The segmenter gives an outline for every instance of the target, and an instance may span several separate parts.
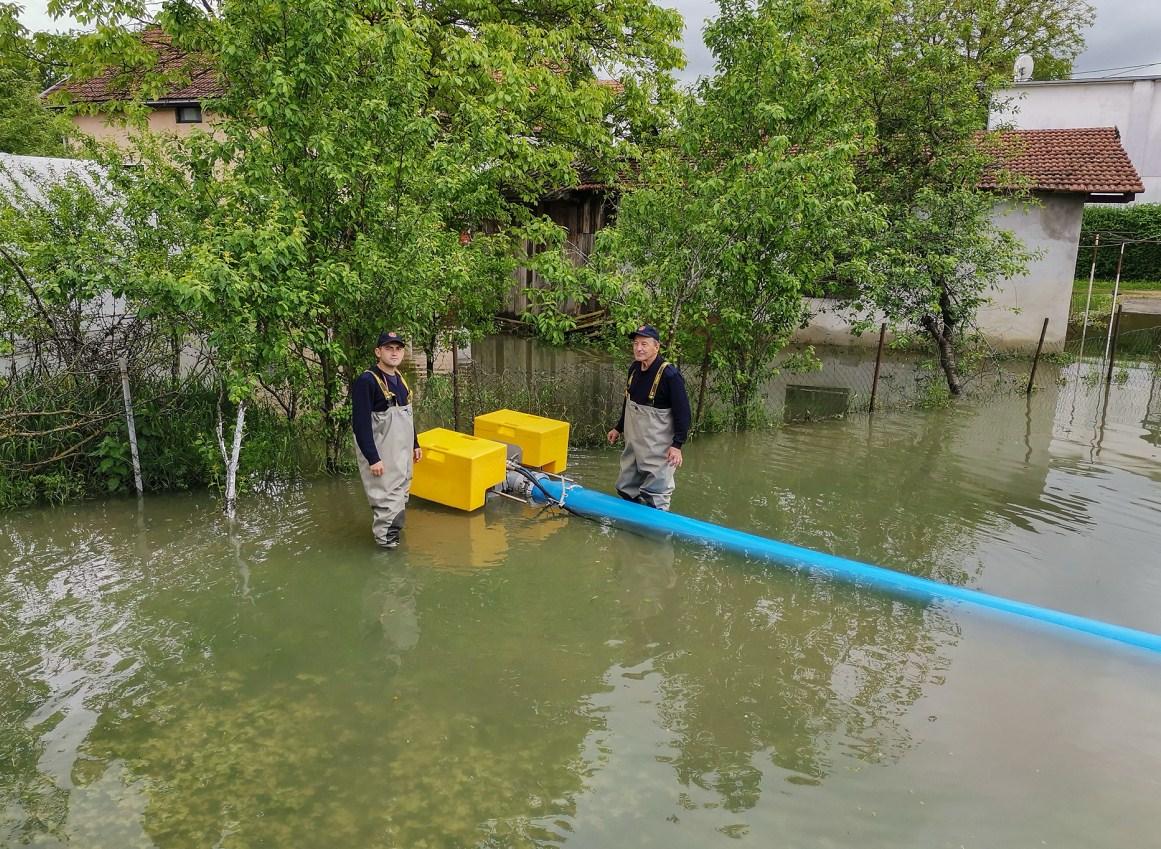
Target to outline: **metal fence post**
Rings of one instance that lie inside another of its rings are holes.
[[[1084,316],[1078,361],[1083,359],[1091,304],[1091,298],[1097,260],[1097,254],[1100,242],[1100,234],[1096,233],[1094,238],[1093,255],[1088,286],[1088,291],[1085,305]]]
[[[1117,340],[1119,333],[1119,325],[1122,309],[1122,305],[1118,304],[1117,308],[1110,327],[1110,341],[1108,354],[1109,358],[1108,369],[1106,380],[1107,385],[1111,383],[1114,368]]]
[[[869,411],[871,413],[875,412],[875,407],[877,392],[877,386],[880,372],[881,360],[884,346],[885,334],[887,327],[886,321],[881,326],[876,358],[873,377],[870,400]]]
[[[1047,328],[1050,319],[1046,316],[1043,321],[1042,328],[1034,358],[1025,394],[1030,395],[1033,389],[1033,384]]]

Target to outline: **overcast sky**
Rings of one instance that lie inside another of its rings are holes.
[[[1097,12],[1095,23],[1086,36],[1087,49],[1074,64],[1074,73],[1083,78],[1091,79],[1109,75],[1161,75],[1161,3],[1154,0],[1090,0]],[[712,70],[712,60],[701,41],[701,32],[705,19],[717,9],[713,0],[658,0],[660,4],[677,8],[686,20],[685,48],[688,64],[681,77],[691,80]],[[31,30],[67,29],[76,24],[70,21],[54,21],[46,13],[47,0],[16,0],[25,6],[23,21]],[[1117,69],[1099,73],[1087,73],[1103,69]]]

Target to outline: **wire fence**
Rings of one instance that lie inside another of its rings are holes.
[[[470,430],[472,417],[504,406],[571,422],[574,444],[599,444],[621,414],[626,363],[608,355],[551,349],[526,339],[495,337],[474,345],[474,363],[458,373],[459,429]],[[944,406],[951,401],[946,379],[933,352],[886,349],[878,359],[876,348],[812,347],[789,347],[778,360],[775,374],[761,386],[748,420],[753,425],[819,420],[869,412],[872,408],[881,411]],[[1007,355],[979,344],[960,354],[959,366],[963,396],[980,401],[1026,391],[1032,359]],[[684,377],[697,431],[731,430],[735,421],[729,384],[721,374],[710,373],[704,383],[698,367],[678,362]],[[419,386],[417,415],[420,426],[456,427],[454,392],[450,376],[438,375]],[[1042,380],[1055,381],[1061,358],[1049,356],[1040,363]]]

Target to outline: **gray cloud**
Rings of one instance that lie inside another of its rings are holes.
[[[1111,72],[1126,74],[1161,75],[1161,4],[1139,0],[1091,0],[1097,11],[1096,22],[1086,35],[1087,50],[1074,63],[1074,73],[1152,63],[1151,67]],[[1097,74],[1081,74],[1087,78],[1096,78]]]

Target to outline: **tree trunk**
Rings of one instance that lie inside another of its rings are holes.
[[[221,407],[218,408],[217,427],[217,438],[219,449],[226,467],[225,512],[228,519],[232,521],[236,514],[236,502],[237,496],[236,481],[244,430],[244,422],[247,405],[245,400],[239,402],[237,412],[231,448],[227,451],[224,435],[224,428]]]
[[[706,343],[701,366],[698,395],[694,420],[694,426],[700,426],[702,420],[704,400],[707,384],[712,343],[711,338],[707,332],[706,339]]]
[[[329,352],[322,352],[319,357],[323,384],[322,412],[324,417],[325,447],[325,469],[328,474],[336,474],[339,467],[339,456],[341,449],[341,437],[338,426],[333,417],[335,402],[335,388],[334,383],[335,369]]]
[[[180,370],[182,343],[180,336],[177,332],[170,333],[171,359],[171,384],[174,388],[179,384],[180,378]]]
[[[452,378],[453,400],[453,414],[454,430],[458,432],[460,429],[460,396],[457,341],[453,337],[452,342]]]
[[[734,372],[731,378],[733,409],[732,414],[734,431],[740,431],[747,430],[751,424],[751,407],[755,389],[753,378],[749,371],[749,364],[746,357],[742,356],[737,359],[734,365]]]
[[[125,411],[125,416],[129,439],[136,492],[139,498],[143,496],[143,486],[132,398],[126,357],[120,357],[118,363],[121,376],[122,389]]]
[[[959,396],[962,392],[962,388],[958,378],[955,355],[953,346],[954,332],[954,326],[945,323],[941,329],[933,316],[925,315],[920,323],[932,338],[937,347],[941,367],[944,373],[949,391],[952,396]]]

